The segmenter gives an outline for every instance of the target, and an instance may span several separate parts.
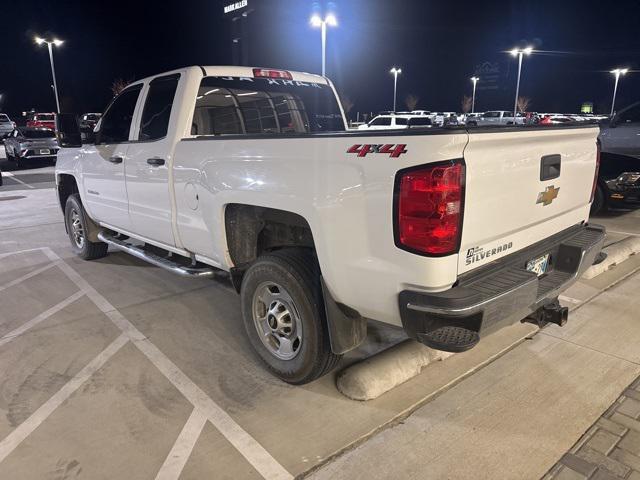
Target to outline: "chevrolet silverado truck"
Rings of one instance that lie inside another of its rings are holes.
[[[520,321],[565,323],[568,314],[556,298],[594,262],[604,242],[604,228],[587,223],[597,169],[596,139],[599,129],[591,127],[420,128],[378,132],[348,131],[336,90],[325,76],[255,67],[187,67],[132,83],[110,103],[95,128],[93,137],[83,144],[76,116],[60,114],[57,127],[61,149],[56,167],[57,191],[72,249],[85,260],[101,258],[111,246],[185,277],[204,278],[225,270],[240,295],[243,321],[252,348],[274,374],[292,384],[306,383],[330,371],[343,354],[364,342],[369,322],[378,321],[404,329],[409,336],[430,347],[456,353],[472,348],[489,332]]]

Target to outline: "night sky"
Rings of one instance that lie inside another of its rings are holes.
[[[458,1],[404,0],[335,0],[339,26],[328,31],[328,74],[339,90],[356,104],[350,113],[391,109],[393,80],[387,70],[395,64],[404,70],[399,79],[399,109],[404,108],[404,99],[409,92],[420,97],[419,108],[438,110],[460,110],[461,97],[472,94],[470,78],[478,65],[488,61],[499,65],[501,80],[496,91],[483,91],[479,82],[477,110],[513,108],[516,61],[504,51],[516,46],[534,45],[539,52],[524,60],[521,94],[532,99],[531,111],[577,111],[583,101],[592,101],[599,112],[609,111],[614,78],[607,72],[618,65],[640,70],[640,2],[612,0],[599,2],[564,0],[509,1],[493,0]],[[62,110],[72,112],[101,111],[111,97],[110,86],[118,78],[133,80],[182,66],[228,64],[232,62],[231,47],[223,5],[230,2],[214,0],[116,1],[2,0],[0,91],[3,95],[0,109],[12,115],[31,108],[49,112],[55,108],[47,49],[34,45],[33,34],[63,38],[66,44],[54,51]],[[249,42],[252,65],[315,72],[320,70],[320,31],[308,26],[313,0],[248,0],[254,8]],[[618,107],[640,100],[640,72],[631,72],[621,80]]]

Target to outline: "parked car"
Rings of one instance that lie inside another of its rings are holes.
[[[5,149],[7,160],[15,162],[19,165],[24,164],[25,161],[40,158],[50,158],[55,160],[59,147],[54,131],[47,128],[17,127],[9,137],[4,140]]]
[[[341,105],[331,81],[319,75],[246,67],[190,67],[135,81],[112,100],[96,128],[94,143],[82,145],[77,121],[59,121],[58,133],[63,147],[55,169],[57,192],[72,250],[83,259],[103,258],[110,246],[183,276],[201,278],[226,270],[239,293],[245,332],[258,357],[280,379],[295,384],[308,382],[331,370],[342,355],[365,341],[369,318],[403,329],[408,336],[436,349],[459,352],[473,348],[485,334],[525,319],[538,324],[567,322],[568,310],[556,298],[594,262],[604,242],[604,229],[588,223],[590,200],[596,169],[596,127],[538,128],[474,133],[463,129],[408,129],[392,131],[347,131]]]
[[[408,123],[410,118],[415,116],[410,114],[408,115],[393,114],[391,115],[379,115],[375,117],[369,122],[358,127],[358,130],[378,130],[401,129],[408,128]]]
[[[27,127],[38,128],[48,128],[54,130],[55,128],[55,121],[56,113],[35,113],[27,120],[26,125]]]
[[[597,190],[592,208],[593,214],[609,206],[614,207],[635,206],[640,204],[638,186],[636,176],[640,170],[640,101],[621,110],[609,120],[603,120],[600,124],[600,133],[599,138],[601,153],[601,162]]]
[[[101,113],[85,113],[80,116],[79,125],[81,130],[88,130],[92,131],[95,127],[101,117]]]
[[[0,140],[10,135],[16,127],[16,123],[12,121],[7,114],[0,113]]]
[[[513,111],[487,111],[478,116],[473,119],[466,122],[467,126],[495,126],[502,125],[500,126],[517,125],[521,125],[525,123],[525,120],[522,114],[518,114],[514,122]]]

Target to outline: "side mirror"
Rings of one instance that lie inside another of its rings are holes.
[[[78,148],[82,146],[82,137],[77,117],[75,114],[65,113],[61,113],[56,116],[56,134],[60,147],[65,148]]]

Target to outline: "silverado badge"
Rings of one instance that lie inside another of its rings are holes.
[[[539,193],[538,195],[536,204],[543,204],[544,207],[552,203],[558,196],[560,188],[556,188],[552,185],[546,188],[545,191]]]

